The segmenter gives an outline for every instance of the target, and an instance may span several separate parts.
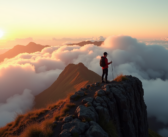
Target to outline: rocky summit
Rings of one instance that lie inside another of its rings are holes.
[[[59,134],[60,137],[77,137],[75,136],[84,137],[148,137],[147,109],[143,98],[144,94],[144,90],[143,90],[141,81],[137,78],[130,76],[125,76],[125,79],[119,82],[113,81],[107,84],[96,83],[94,84],[88,85],[72,95],[71,94],[70,101],[75,103],[79,97],[83,97],[79,104],[76,108],[73,115],[65,116],[62,121],[55,121],[55,123],[61,123],[61,131]],[[94,92],[93,96],[85,96],[85,94],[90,92]]]
[[[40,137],[148,137],[147,108],[144,101],[144,92],[141,81],[138,78],[130,76],[121,76],[123,77],[118,77],[110,83],[102,83],[98,82],[93,84],[88,84],[84,86],[77,91],[69,95],[63,100],[61,100],[42,109],[33,110],[23,115],[19,115],[13,122],[9,123],[4,127],[0,129],[0,137],[35,137],[33,136]]]

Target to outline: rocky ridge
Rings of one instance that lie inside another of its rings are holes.
[[[59,134],[60,137],[106,137],[148,137],[147,109],[144,100],[143,95],[144,97],[144,91],[142,87],[142,84],[140,80],[134,77],[130,76],[126,76],[125,80],[118,82],[112,81],[111,83],[105,84],[97,83],[85,86],[87,87],[82,89],[74,93],[70,98],[70,102],[75,102],[79,97],[83,97],[80,104],[76,107],[74,115],[70,115],[65,117],[62,121],[55,121],[56,124],[61,124],[61,131]],[[90,96],[86,97],[85,94],[89,92],[95,88],[98,88],[94,92],[94,96]]]

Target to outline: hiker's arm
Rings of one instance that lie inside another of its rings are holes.
[[[112,61],[108,63],[108,65],[112,63]]]

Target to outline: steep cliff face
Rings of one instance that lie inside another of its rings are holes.
[[[61,130],[60,137],[71,137],[75,136],[88,137],[106,137],[110,136],[127,137],[148,137],[148,133],[147,112],[146,107],[143,96],[144,94],[141,81],[134,77],[130,76],[126,76],[124,80],[120,82],[116,82],[114,81],[108,84],[104,84],[96,83],[92,85],[87,85],[86,88],[83,88],[70,97],[72,103],[77,103],[76,98],[81,97],[80,101],[77,102],[80,104],[77,107],[73,116],[71,115],[64,118]],[[84,93],[91,93],[95,96],[84,97]],[[54,123],[58,123],[61,121],[57,121]]]

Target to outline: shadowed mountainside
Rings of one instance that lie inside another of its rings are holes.
[[[76,45],[83,46],[87,44],[93,44],[98,46],[102,46],[100,45],[104,42],[102,41],[93,41],[95,42],[89,41],[81,41],[83,42],[76,43],[66,44],[69,45]]]
[[[3,62],[5,58],[12,58],[16,56],[21,53],[31,53],[39,51],[41,51],[43,48],[48,47],[50,46],[43,46],[39,44],[33,43],[35,42],[30,42],[27,46],[17,45],[11,49],[6,52],[2,54],[0,54],[0,62]]]
[[[50,103],[56,102],[57,101],[66,97],[69,93],[77,91],[82,87],[86,86],[85,85],[94,83],[97,81],[101,81],[101,77],[97,74],[94,72],[90,70],[81,63],[80,63],[76,65],[74,64],[69,64],[59,76],[55,82],[48,88],[35,97],[35,103],[34,108],[40,108],[44,107]]]

